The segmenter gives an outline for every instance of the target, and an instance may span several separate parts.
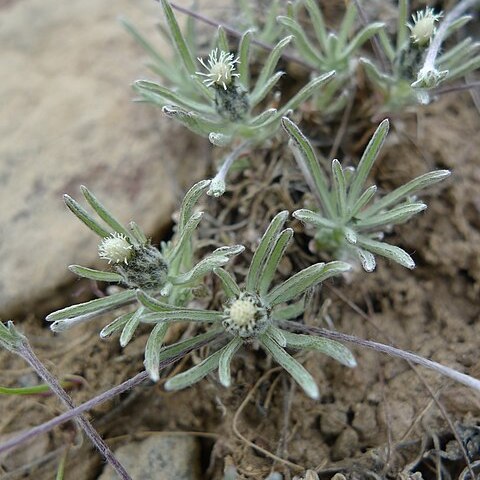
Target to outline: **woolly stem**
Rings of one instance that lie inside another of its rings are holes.
[[[303,325],[295,322],[288,321],[284,321],[280,323],[289,329],[303,331],[341,342],[347,342],[352,343],[384,353],[407,360],[435,371],[455,381],[463,384],[475,390],[480,391],[480,380],[438,363],[420,356],[389,345],[382,344],[377,342],[362,339],[349,335],[316,327]]]

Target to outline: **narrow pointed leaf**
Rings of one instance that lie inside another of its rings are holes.
[[[387,244],[387,243],[374,240],[367,237],[361,236],[358,240],[357,244],[364,249],[378,255],[380,255],[394,261],[407,268],[412,269],[415,267],[415,263],[409,254],[402,249],[398,247]]]
[[[315,400],[319,399],[319,393],[318,388],[314,379],[308,371],[297,361],[275,342],[272,338],[267,335],[263,335],[260,340],[264,348],[271,354],[275,361],[287,371],[302,388],[309,397]]]
[[[71,265],[67,268],[72,272],[81,277],[103,282],[114,282],[119,283],[123,281],[122,276],[116,273],[112,272],[106,272],[93,269],[77,265]]]
[[[278,42],[275,46],[270,53],[261,70],[257,81],[254,89],[252,93],[252,98],[256,98],[258,95],[258,91],[263,88],[263,85],[271,78],[274,73],[275,69],[282,54],[287,45],[291,42],[293,36],[288,36]]]
[[[181,390],[199,381],[213,371],[218,368],[219,361],[224,349],[222,349],[214,353],[197,365],[184,372],[177,375],[168,380],[165,384],[165,390],[170,391]]]
[[[221,268],[215,268],[213,271],[219,278],[221,280],[223,289],[227,297],[230,299],[239,298],[241,291],[232,275],[225,270]]]
[[[100,338],[104,339],[121,330],[129,320],[136,312],[129,312],[115,319],[115,320],[104,327],[99,334]]]
[[[359,248],[355,248],[355,251],[361,263],[363,269],[367,272],[371,272],[375,270],[376,264],[375,256],[370,252],[366,250]]]
[[[105,238],[111,235],[111,232],[102,227],[82,206],[71,197],[65,193],[64,198],[64,202],[71,212],[89,228],[95,233],[101,237],[101,238]]]
[[[238,70],[240,83],[248,90],[249,88],[250,77],[249,72],[249,56],[251,40],[253,30],[249,28],[242,36],[239,46],[239,59]]]
[[[358,18],[358,14],[357,9],[354,2],[349,2],[338,31],[338,35],[337,46],[335,53],[338,55],[342,54],[345,48],[348,39],[352,31],[356,18]]]
[[[279,306],[273,310],[271,316],[274,321],[278,321],[289,320],[294,319],[302,315],[305,310],[306,296],[303,296],[301,300],[292,304]]]
[[[345,272],[351,269],[350,265],[344,262],[334,261],[326,264],[322,263],[318,263],[304,269],[291,277],[287,280],[276,287],[265,297],[270,306],[289,301],[299,296],[318,284],[327,279]]]
[[[344,237],[347,241],[349,243],[354,245],[357,241],[357,235],[355,231],[351,228],[347,227],[344,227],[343,231],[344,235]]]
[[[398,14],[397,25],[397,35],[396,50],[399,51],[403,49],[408,40],[407,18],[408,14],[408,0],[399,0]]]
[[[203,180],[198,182],[190,188],[183,199],[180,212],[179,225],[178,227],[180,232],[184,229],[187,223],[193,214],[194,209],[199,199],[207,189],[210,184],[210,180]]]
[[[297,48],[304,58],[316,68],[323,59],[323,55],[312,44],[306,35],[304,30],[296,20],[285,16],[280,16],[276,18],[280,24],[285,26],[294,36]]]
[[[125,325],[122,331],[120,338],[120,344],[123,349],[126,345],[130,342],[141,320],[141,318],[145,311],[143,307],[139,307],[135,312],[128,320]]]
[[[290,138],[289,145],[293,152],[296,160],[303,172],[307,172],[312,176],[315,187],[313,193],[317,194],[321,202],[322,209],[331,217],[335,217],[332,203],[331,203],[327,181],[327,177],[318,160],[310,143],[300,130],[297,125],[287,118],[283,116],[282,124]]]
[[[220,25],[217,30],[217,44],[219,49],[224,51],[226,52],[230,52],[229,43],[228,45],[228,40],[225,29]]]
[[[222,321],[224,317],[223,312],[208,310],[202,310],[182,308],[174,308],[168,311],[149,313],[144,313],[141,319],[142,323],[173,322],[184,322],[209,323],[214,323]]]
[[[128,303],[135,299],[135,292],[131,290],[127,290],[125,291],[108,296],[96,299],[76,305],[70,306],[52,313],[46,317],[46,321],[55,321],[67,319],[72,319],[75,317],[81,316],[92,313],[97,313],[99,314],[106,311]]]
[[[447,178],[452,173],[448,170],[437,170],[422,175],[399,187],[388,194],[365,210],[364,215],[367,216],[371,216],[384,209],[413,194]]]
[[[332,162],[332,170],[333,190],[335,195],[337,207],[338,214],[340,218],[345,218],[346,214],[346,204],[347,194],[345,177],[343,171],[342,167],[340,163],[336,158]]]
[[[427,208],[426,204],[420,202],[401,205],[386,212],[376,214],[357,221],[356,225],[358,228],[365,229],[389,225],[393,225],[405,222],[414,215],[419,213]]]
[[[289,228],[279,234],[270,254],[267,259],[260,275],[259,286],[259,292],[260,296],[265,296],[269,289],[279,264],[293,236],[293,230]]]
[[[243,343],[241,339],[237,337],[229,342],[221,351],[218,368],[219,372],[219,379],[221,384],[226,388],[230,387],[231,383],[231,362],[233,357]]]
[[[159,362],[160,364],[159,356],[165,336],[169,326],[167,323],[158,323],[152,330],[147,341],[145,349],[145,355],[144,366],[150,377],[155,382],[159,380]]]
[[[161,0],[163,10],[167,23],[172,41],[175,46],[185,68],[188,73],[192,75],[195,74],[195,63],[184,38],[168,0]]]
[[[363,154],[358,166],[353,180],[349,190],[349,195],[348,202],[351,207],[357,200],[360,195],[360,191],[364,184],[384,142],[389,129],[389,122],[387,118],[380,123],[368,144]]]
[[[197,212],[192,215],[187,222],[187,223],[181,232],[180,237],[174,245],[172,249],[170,249],[166,256],[167,264],[175,260],[177,256],[185,253],[185,249],[189,243],[192,237],[194,231],[195,231],[203,216],[203,212]]]
[[[373,197],[377,191],[377,187],[374,185],[372,185],[364,191],[364,192],[353,205],[350,212],[350,217],[355,218],[368,203]]]
[[[264,265],[268,258],[273,247],[277,237],[289,215],[288,211],[285,210],[279,213],[272,219],[255,252],[251,261],[246,280],[246,291],[253,293],[257,291],[259,285],[260,275]]]
[[[264,83],[260,84],[259,88],[254,90],[250,96],[250,101],[252,108],[259,104],[274,87],[282,76],[286,73],[282,71],[278,71],[272,76],[267,80]]]
[[[283,348],[287,346],[287,343],[286,338],[284,334],[284,331],[279,328],[274,326],[270,326],[267,331],[268,336],[276,342],[279,346]]]
[[[136,222],[132,221],[129,223],[129,227],[131,231],[131,235],[130,236],[137,240],[139,244],[145,245],[148,241],[147,237],[146,236],[143,231]]]
[[[342,58],[348,58],[368,40],[386,26],[380,22],[375,22],[368,25],[361,30],[352,40],[344,51]]]
[[[300,209],[292,213],[293,217],[303,222],[304,223],[313,225],[317,227],[322,228],[335,229],[340,227],[336,222],[326,218],[319,214],[310,210],[304,209]]]
[[[132,233],[126,229],[103,205],[101,202],[99,202],[95,195],[86,188],[83,184],[80,188],[85,198],[89,204],[95,211],[104,222],[108,225],[115,231],[126,236],[129,239]]]
[[[352,368],[357,365],[356,361],[349,349],[342,344],[336,341],[312,335],[297,334],[286,331],[282,331],[287,342],[287,346],[296,349],[300,349],[315,350],[325,354],[336,360],[346,366]]]

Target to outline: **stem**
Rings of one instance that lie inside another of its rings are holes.
[[[445,16],[444,20],[441,23],[427,51],[424,64],[422,69],[426,71],[435,69],[435,61],[440,49],[441,45],[449,27],[453,21],[457,19],[466,10],[479,1],[477,0],[463,0]]]
[[[215,176],[212,180],[207,194],[216,197],[222,196],[225,191],[225,180],[229,170],[233,164],[236,159],[246,150],[250,143],[250,141],[245,141],[233,150],[225,159],[223,163]]]
[[[58,381],[46,368],[33,351],[27,341],[24,341],[17,351],[20,356],[26,360],[29,364],[50,388],[61,400],[69,409],[76,409],[73,401],[66,391],[61,386]],[[92,425],[84,415],[79,415],[77,420],[83,430],[98,450],[110,464],[117,474],[123,480],[132,480],[130,476]]]
[[[54,428],[59,425],[73,419],[85,412],[90,410],[96,406],[132,388],[137,386],[149,378],[148,373],[144,371],[107,391],[72,409],[11,439],[0,446],[0,454],[8,450],[16,448],[31,438],[40,434],[49,432]],[[203,347],[219,337],[213,337],[205,341],[190,348],[184,350],[178,354],[160,362],[160,370],[179,360],[184,356],[194,349]]]
[[[377,342],[362,339],[349,335],[316,327],[303,325],[295,322],[288,321],[284,321],[280,323],[289,329],[300,330],[326,338],[339,341],[352,343],[384,353],[393,356],[398,357],[433,370],[453,380],[463,384],[475,390],[480,391],[480,380],[438,363],[420,356],[389,345],[382,344]]]

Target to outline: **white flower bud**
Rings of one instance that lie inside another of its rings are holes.
[[[132,255],[132,247],[125,236],[125,235],[115,232],[111,236],[103,239],[98,248],[99,257],[108,261],[108,263],[123,263],[127,264]]]
[[[220,51],[216,48],[210,52],[208,59],[208,67],[201,58],[197,58],[201,64],[209,73],[196,72],[197,75],[207,77],[203,82],[209,87],[213,85],[217,85],[222,86],[224,90],[227,90],[227,86],[231,84],[233,77],[239,77],[239,73],[233,73],[235,70],[235,65],[239,63],[238,58],[234,58],[233,54],[221,50]]]
[[[410,29],[411,33],[410,37],[415,44],[423,47],[429,44],[436,31],[435,24],[442,17],[442,13],[436,14],[430,6],[424,9],[426,10],[421,10],[412,15],[413,24],[407,22],[407,27]]]

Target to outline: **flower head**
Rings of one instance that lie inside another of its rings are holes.
[[[238,57],[234,59],[234,54],[216,48],[210,52],[207,62],[208,62],[208,67],[202,58],[198,58],[199,61],[208,72],[209,73],[196,72],[196,74],[206,77],[203,82],[209,87],[213,85],[217,85],[222,86],[224,90],[227,90],[227,86],[231,84],[233,77],[239,77],[239,73],[234,73],[235,69],[235,65],[239,63]]]
[[[226,308],[224,310],[225,317],[223,321],[224,328],[229,332],[244,338],[257,335],[267,327],[269,321],[268,310],[256,296],[244,292]]]
[[[127,264],[132,255],[132,250],[133,246],[129,243],[125,235],[114,231],[110,236],[103,239],[98,248],[99,257],[108,261],[108,263],[123,263]]]
[[[418,11],[412,15],[413,24],[408,22],[406,26],[410,29],[411,33],[410,37],[414,43],[420,46],[424,46],[428,44],[436,31],[435,24],[442,16],[442,12],[435,14],[433,9],[431,7],[427,7],[423,10]]]

